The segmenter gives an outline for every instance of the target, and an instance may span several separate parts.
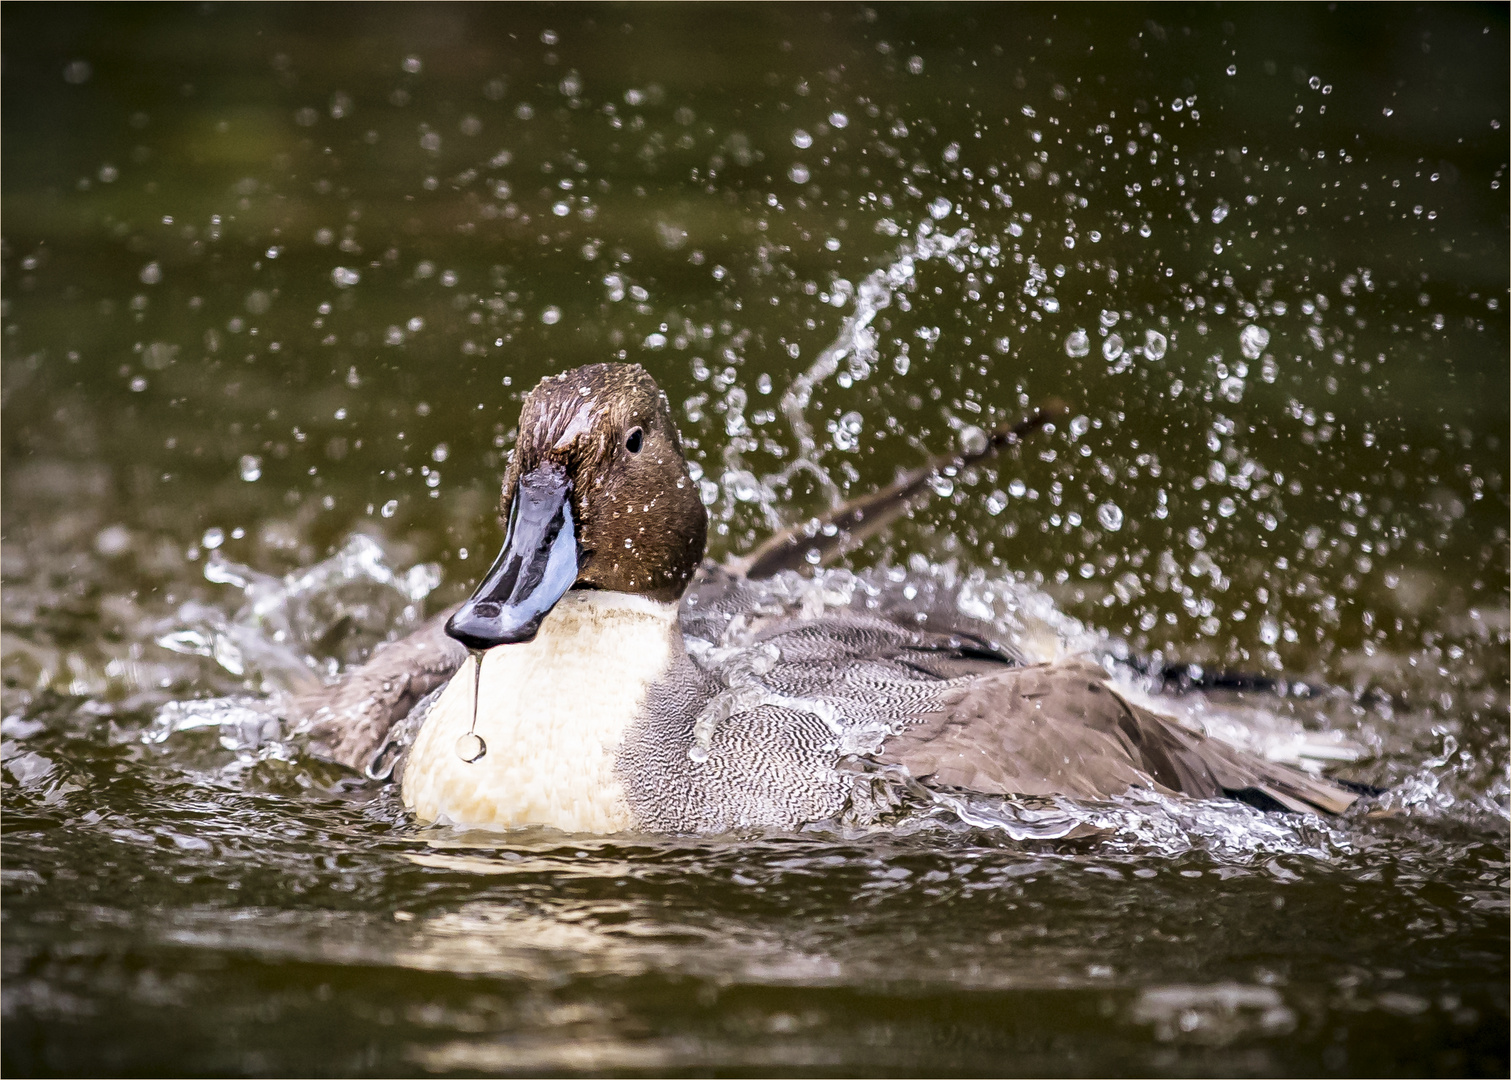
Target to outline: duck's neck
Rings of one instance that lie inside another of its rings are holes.
[[[484,654],[474,723],[474,662],[469,658],[435,704],[411,750],[403,778],[403,801],[421,820],[490,828],[543,825],[579,832],[612,832],[634,826],[614,765],[625,731],[641,713],[649,687],[668,671],[682,648],[676,605],[611,591],[573,590],[552,609],[532,641],[496,647]],[[464,761],[457,744],[470,732],[482,739],[486,752],[474,761]]]

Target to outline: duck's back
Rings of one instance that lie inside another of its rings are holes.
[[[821,820],[871,821],[895,808],[910,784],[950,792],[1004,796],[1065,796],[1081,799],[1117,798],[1135,789],[1205,798],[1234,796],[1265,808],[1340,812],[1355,798],[1349,791],[1229,747],[1132,703],[1109,686],[1104,670],[1084,657],[1026,666],[969,636],[913,630],[886,619],[849,613],[836,618],[778,619],[735,648],[696,647],[651,691],[643,718],[627,732],[617,768],[631,806],[644,829],[709,832],[741,827],[792,827]]]

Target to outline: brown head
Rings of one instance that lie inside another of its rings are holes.
[[[501,515],[506,531],[503,550],[477,590],[448,623],[446,632],[472,649],[531,639],[549,610],[569,588],[595,588],[635,594],[666,602],[679,599],[704,555],[707,516],[687,466],[666,397],[639,365],[595,364],[545,378],[526,397],[521,412],[518,437],[502,486]]]

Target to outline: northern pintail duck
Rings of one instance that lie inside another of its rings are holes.
[[[705,562],[706,515],[664,393],[640,366],[600,363],[546,378],[526,397],[502,488],[503,549],[469,600],[393,645],[303,707],[313,739],[329,756],[380,777],[398,773],[404,803],[420,821],[475,827],[548,826],[575,832],[657,831],[690,832],[881,820],[921,788],[947,796],[1059,796],[1097,801],[1139,791],[1204,798],[1235,797],[1267,809],[1342,812],[1357,796],[1348,789],[1240,751],[1142,707],[1114,689],[1102,667],[1084,656],[1037,664],[978,633],[905,612],[797,611],[761,603],[754,579],[819,561],[900,512],[932,471],[927,468],[807,529],[782,533],[748,557],[721,567]],[[1015,439],[1015,432],[998,432],[981,456]]]

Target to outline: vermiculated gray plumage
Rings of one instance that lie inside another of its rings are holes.
[[[647,828],[670,831],[719,831],[741,826],[791,827],[824,819],[867,820],[892,800],[878,794],[894,767],[928,788],[1003,796],[1063,795],[1084,799],[1114,798],[1136,788],[1199,797],[1233,796],[1276,808],[1340,812],[1353,796],[1292,769],[1256,759],[1129,702],[1108,685],[1105,671],[1085,659],[1023,666],[957,635],[913,631],[884,619],[847,613],[843,618],[777,622],[754,635],[743,651],[763,651],[771,666],[742,687],[726,685],[718,672],[749,669],[726,653],[705,671],[691,655],[653,689],[643,719],[628,731],[618,769],[635,811]],[[725,694],[749,699],[712,728],[704,760],[694,760],[698,716]]]

